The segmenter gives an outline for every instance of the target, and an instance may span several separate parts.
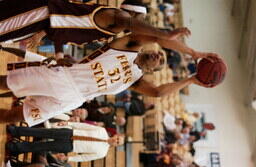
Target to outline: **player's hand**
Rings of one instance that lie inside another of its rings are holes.
[[[208,60],[213,63],[214,62],[218,60],[219,59],[221,59],[218,54],[214,53],[200,52],[196,52],[192,55],[193,59],[198,60],[196,59],[204,58]]]
[[[205,84],[201,82],[197,79],[196,75],[195,75],[191,77],[192,82],[197,85],[208,88],[211,88],[215,86],[212,84]]]
[[[185,27],[181,27],[183,28],[178,28],[172,31],[169,31],[168,34],[169,34],[168,37],[169,40],[173,40],[183,36],[187,37],[191,35],[191,31],[187,28]]]

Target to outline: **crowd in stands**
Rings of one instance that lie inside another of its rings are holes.
[[[202,128],[203,129],[197,130],[195,126],[195,123],[200,120],[200,114],[196,112],[192,113],[187,111],[180,115],[176,116],[167,111],[163,111],[164,116],[163,118],[164,136],[161,141],[161,151],[159,154],[153,153],[155,154],[141,154],[141,161],[144,162],[145,166],[154,167],[162,166],[171,167],[175,166],[184,167],[194,167],[198,166],[194,161],[194,156],[196,151],[194,147],[194,143],[200,140],[205,138],[208,130],[214,130],[215,128],[214,124],[210,123],[203,123]]]

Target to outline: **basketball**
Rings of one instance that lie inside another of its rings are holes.
[[[227,68],[222,59],[216,58],[216,61],[212,62],[210,60],[206,59],[202,59],[197,66],[197,72],[196,76],[199,81],[205,84],[212,84],[213,87],[221,83],[224,79],[226,74]]]

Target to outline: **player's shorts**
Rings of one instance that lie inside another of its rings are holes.
[[[32,96],[27,98],[26,99],[24,105],[24,117],[27,123],[31,126],[42,122],[61,113],[67,112],[80,106],[85,100],[83,96],[77,87],[70,74],[64,67],[58,67],[48,68],[45,66],[40,66],[38,67],[31,67],[23,68],[15,70],[9,72],[7,79],[8,86],[17,97]]]

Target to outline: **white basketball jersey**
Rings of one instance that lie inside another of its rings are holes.
[[[65,68],[71,75],[77,85],[76,85],[83,95],[86,100],[89,100],[101,95],[112,94],[116,94],[128,88],[136,81],[142,77],[143,73],[134,62],[134,61],[137,56],[138,52],[124,51],[109,49],[96,58],[85,64],[76,64],[69,68]]]

